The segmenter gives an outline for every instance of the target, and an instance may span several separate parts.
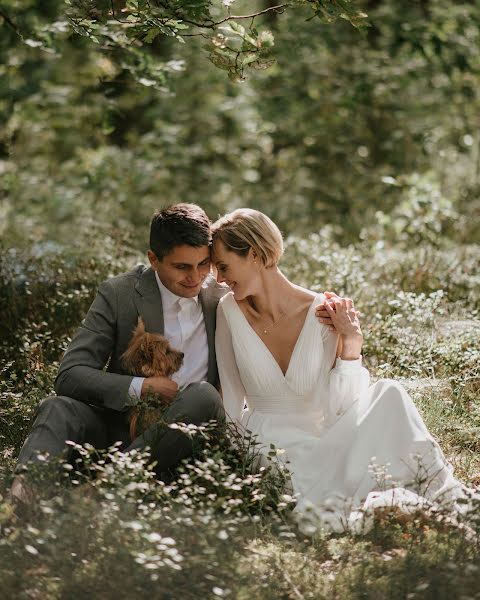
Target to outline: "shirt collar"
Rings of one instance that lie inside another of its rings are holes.
[[[160,279],[157,272],[155,270],[155,275],[156,279],[160,292],[163,305],[164,303],[165,308],[169,308],[179,301],[186,300],[194,300],[197,305],[199,300],[198,295],[194,297],[190,298],[185,298],[177,295],[167,289]]]

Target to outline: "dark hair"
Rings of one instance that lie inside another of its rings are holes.
[[[150,248],[160,260],[172,251],[174,247],[181,245],[187,245],[195,247],[208,246],[211,242],[210,220],[202,208],[194,204],[180,203],[155,212],[152,218],[150,229]]]

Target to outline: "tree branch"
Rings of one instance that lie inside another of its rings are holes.
[[[232,15],[218,22],[214,22],[214,26],[217,26],[225,22],[232,20],[239,20],[252,18],[253,19],[256,17],[266,13],[273,12],[271,11],[279,12],[287,6],[287,3],[266,8],[258,12],[246,15]]]
[[[17,35],[23,39],[23,35],[21,33],[19,29],[16,25],[10,18],[7,13],[6,13],[2,7],[0,7],[0,17],[2,17],[5,22]]]
[[[289,5],[286,3],[269,7],[258,12],[246,15],[230,15],[219,21],[206,21],[202,23],[191,21],[184,18],[177,12],[171,10],[173,9],[162,2],[158,2],[158,4],[168,11],[172,11],[177,19],[185,23],[199,28],[208,29],[214,29],[218,26],[226,22],[233,20],[253,19],[258,16],[271,12],[280,12]]]

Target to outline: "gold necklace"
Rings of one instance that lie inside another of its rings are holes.
[[[282,319],[286,316],[287,312],[285,311],[281,311],[279,316],[271,323],[269,327],[266,328],[262,328],[263,335],[267,335]]]

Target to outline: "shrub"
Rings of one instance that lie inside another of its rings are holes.
[[[3,597],[91,598],[172,597],[305,598],[380,599],[476,597],[479,565],[478,541],[456,525],[432,514],[420,514],[405,522],[395,514],[378,516],[370,533],[333,535],[320,531],[307,535],[290,511],[294,501],[287,488],[288,478],[275,448],[269,448],[271,461],[260,471],[255,440],[247,437],[241,446],[232,430],[229,438],[210,439],[208,428],[186,428],[186,434],[195,435],[196,456],[183,463],[170,483],[158,482],[147,453],[124,454],[113,448],[103,454],[90,447],[78,447],[78,467],[53,463],[31,468],[30,476],[39,489],[33,510],[22,519],[13,517],[9,503],[0,501],[0,581]],[[476,267],[480,254],[475,245],[454,248],[425,244],[408,248],[388,247],[380,238],[345,247],[335,241],[333,231],[328,228],[305,239],[289,238],[282,269],[297,283],[321,291],[328,289],[352,297],[361,311],[365,342],[364,353],[373,375],[408,378],[414,384],[428,383],[428,387],[411,388],[417,405],[461,477],[467,482],[478,474],[479,377],[478,278]],[[4,488],[9,483],[15,457],[26,434],[36,404],[51,391],[57,361],[67,340],[85,314],[99,280],[133,265],[131,250],[110,240],[102,250],[93,244],[89,254],[1,250],[0,307],[7,318],[1,345],[0,426],[3,448],[0,467]]]

